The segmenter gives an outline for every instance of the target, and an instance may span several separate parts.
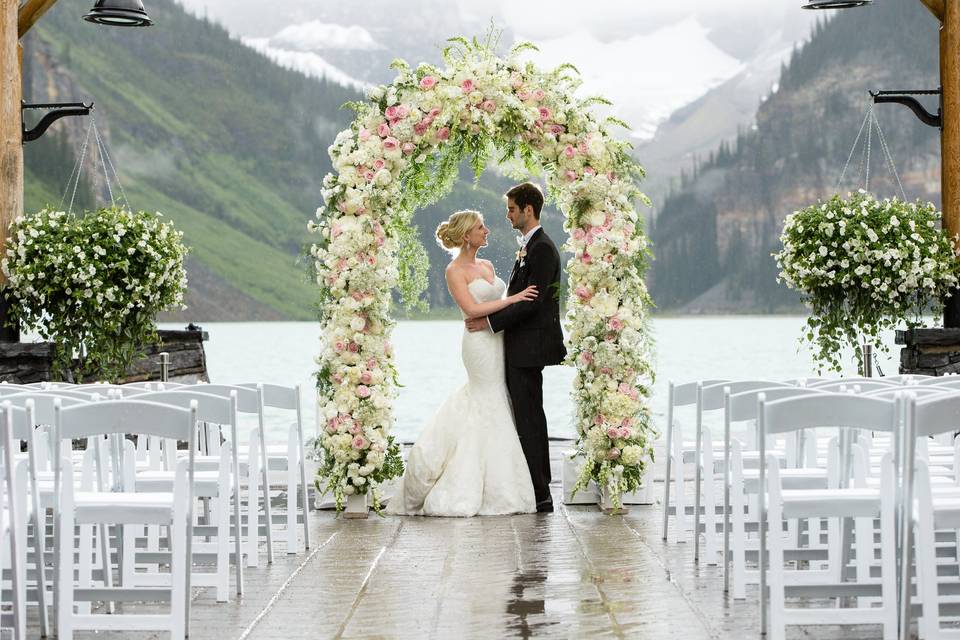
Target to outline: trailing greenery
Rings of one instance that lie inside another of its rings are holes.
[[[785,285],[800,292],[811,310],[803,339],[813,348],[815,360],[820,366],[839,371],[842,367],[840,356],[842,347],[851,346],[862,366],[862,344],[869,343],[885,351],[885,346],[880,339],[881,332],[905,325],[910,328],[922,325],[925,314],[933,310],[935,318],[941,315],[943,298],[960,281],[960,262],[949,237],[940,229],[941,213],[930,203],[909,203],[896,199],[879,200],[863,190],[844,198],[836,195],[828,201],[809,206],[787,217],[781,239],[784,247],[775,256]]]
[[[143,345],[156,341],[155,315],[163,310],[182,306],[187,281],[183,263],[187,251],[182,242],[182,234],[160,215],[108,207],[79,216],[47,209],[31,215],[18,217],[11,227],[2,269],[8,280],[2,292],[10,303],[10,321],[54,344],[54,376],[79,381],[93,374],[104,380],[122,376],[131,362],[141,354]]]

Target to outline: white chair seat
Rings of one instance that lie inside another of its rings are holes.
[[[118,524],[168,524],[172,519],[174,500],[173,493],[90,492],[76,492],[75,499],[76,523],[97,524],[103,522],[110,522]]]
[[[880,511],[880,491],[872,488],[852,488],[844,489],[786,490],[782,492],[783,512],[783,519],[807,517],[877,517]]]
[[[136,492],[171,492],[173,488],[175,479],[175,471],[144,471],[136,474]],[[219,471],[195,471],[194,476],[195,497],[215,497],[219,495]]]
[[[827,477],[827,470],[816,468],[790,468],[780,470],[780,475],[783,486],[789,489],[799,490],[826,489]],[[758,493],[759,469],[744,469],[742,472],[745,489],[751,493]]]

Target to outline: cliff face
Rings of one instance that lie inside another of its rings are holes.
[[[778,89],[759,106],[754,127],[740,132],[733,144],[724,143],[681,180],[681,187],[667,196],[658,209],[652,229],[655,256],[650,285],[660,309],[700,312],[728,311],[743,312],[773,311],[797,306],[797,297],[775,282],[776,268],[770,254],[779,248],[779,233],[786,214],[838,192],[837,182],[870,102],[867,90],[933,88],[937,87],[938,49],[937,23],[918,2],[879,2],[865,9],[839,12],[831,21],[816,26],[809,40],[782,70]],[[907,197],[939,202],[939,131],[921,124],[906,108],[895,105],[876,105],[876,112]],[[871,139],[870,190],[881,196],[899,195],[899,188],[885,161],[875,130]],[[859,149],[852,159],[838,191],[844,192],[865,186],[866,166]],[[936,111],[935,99],[927,99],[928,109]]]

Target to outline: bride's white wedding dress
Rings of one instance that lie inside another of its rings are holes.
[[[462,360],[468,375],[468,382],[448,398],[425,427],[409,454],[405,472],[387,506],[387,512],[394,514],[461,517],[536,512],[533,486],[514,424],[505,382],[503,334],[481,331],[472,333],[464,329],[462,341]],[[478,303],[499,299],[505,292],[506,284],[496,277],[492,284],[481,277],[468,283],[468,290]]]

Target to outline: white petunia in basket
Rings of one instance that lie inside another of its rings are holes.
[[[919,326],[925,313],[941,314],[944,298],[960,279],[960,259],[951,241],[941,229],[941,214],[932,203],[907,202],[897,199],[879,199],[861,189],[845,198],[839,196],[795,212],[786,218],[781,238],[783,249],[774,255],[780,270],[778,280],[799,291],[811,310],[802,339],[809,343],[819,366],[837,371],[841,369],[840,353],[843,346],[851,346],[862,364],[862,343],[872,343],[882,350],[881,333],[904,325],[908,328]]]

